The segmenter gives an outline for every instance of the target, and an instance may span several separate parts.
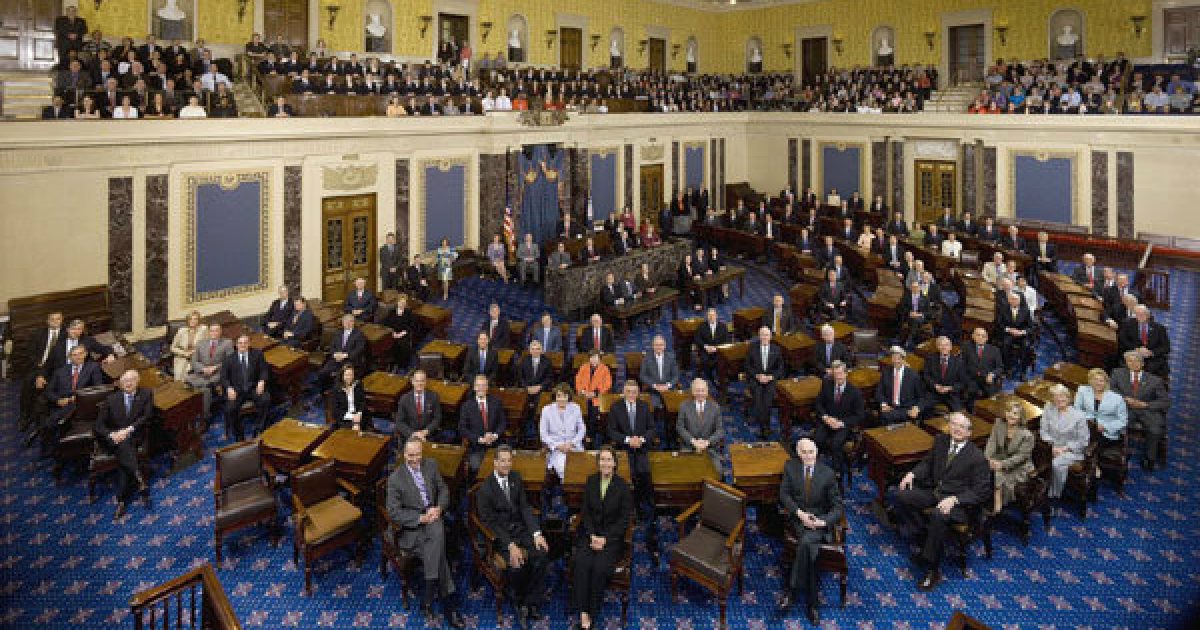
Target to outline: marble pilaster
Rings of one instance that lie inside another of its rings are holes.
[[[903,140],[892,139],[890,143],[890,147],[892,160],[891,165],[892,170],[891,177],[892,182],[890,200],[887,194],[883,195],[885,203],[895,210],[902,210],[905,206],[905,163],[904,159],[905,147]]]
[[[788,188],[799,198],[800,194],[797,189],[798,161],[798,138],[788,138]]]
[[[1109,228],[1108,221],[1109,203],[1108,192],[1108,152],[1101,150],[1092,152],[1091,156],[1092,198],[1091,217],[1090,221],[1093,235],[1102,236],[1108,235]]]
[[[624,148],[624,186],[625,206],[632,208],[634,204],[633,202],[634,160],[634,147],[630,144],[626,144]]]
[[[873,199],[874,194],[882,194],[887,185],[887,140],[879,140],[871,142],[871,183],[872,195],[867,199]]]
[[[671,159],[672,171],[671,182],[672,198],[680,193],[679,183],[680,159],[680,146],[678,141],[672,141]]]
[[[395,167],[395,192],[396,196],[395,211],[395,218],[397,243],[401,252],[408,252],[410,245],[409,225],[410,203],[409,172],[410,165],[408,159],[397,159]]]
[[[1134,218],[1134,153],[1127,151],[1119,151],[1117,155],[1116,165],[1117,169],[1117,197],[1116,201],[1117,217],[1117,237],[1125,239],[1131,239],[1135,237]]]
[[[149,328],[166,325],[168,316],[167,300],[168,238],[168,175],[162,174],[146,176],[145,261],[146,278],[145,301],[145,326]]]
[[[997,213],[996,203],[997,191],[997,151],[996,147],[984,146],[983,150],[982,171],[982,201],[979,216],[990,216],[995,217]]]
[[[506,157],[502,154],[485,154],[479,156],[479,180],[478,184],[479,204],[479,242],[482,249],[486,243],[490,243],[493,235],[503,233],[503,224],[505,197],[505,181]]]
[[[575,148],[570,150],[574,156],[572,163],[572,177],[573,197],[575,201],[575,205],[582,217],[586,217],[586,211],[590,193],[590,151],[586,148]]]
[[[132,328],[132,245],[133,177],[111,177],[108,181],[108,281],[114,330],[124,332]]]
[[[811,149],[811,140],[807,138],[803,138],[801,145],[801,172],[802,176],[801,193],[806,192],[812,186]]]
[[[302,241],[303,183],[303,167],[298,165],[284,167],[284,206],[283,210],[284,254],[284,284],[288,286],[293,295],[301,295],[303,246]],[[407,225],[398,225],[397,233],[406,232]]]
[[[962,191],[961,198],[962,202],[961,213],[971,212],[974,216],[977,210],[976,195],[977,182],[975,157],[976,149],[974,143],[966,143],[961,146],[962,156],[961,160],[962,168]]]

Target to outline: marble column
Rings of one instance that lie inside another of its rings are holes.
[[[975,152],[976,148],[973,143],[966,143],[961,146],[962,155],[961,159],[962,169],[962,207],[960,212],[964,213],[969,212],[974,215],[977,209],[976,204],[976,188],[977,182],[975,164]]]
[[[718,197],[716,193],[716,189],[718,184],[718,172],[719,142],[717,138],[712,138],[709,142],[709,146],[708,155],[710,163],[709,174],[709,187],[710,207],[714,209],[721,208],[717,201]]]
[[[283,227],[284,237],[284,283],[294,295],[301,295],[303,247],[302,243],[303,183],[303,167],[298,165],[284,167],[284,223]],[[397,237],[407,232],[407,224],[397,224]]]
[[[798,138],[788,138],[788,188],[799,198],[800,194],[797,190],[798,158]]]
[[[519,151],[506,151],[506,188],[507,194],[506,198],[513,210],[514,222],[516,225],[520,225],[520,216],[522,205],[522,199],[523,193],[519,165]]]
[[[679,194],[680,189],[679,184],[680,156],[680,146],[678,141],[672,141],[671,155],[672,173],[671,179],[672,187],[672,197]]]
[[[624,148],[624,180],[625,206],[632,208],[634,204],[633,202],[634,160],[634,147],[630,144],[626,144]]]
[[[997,149],[993,147],[983,147],[982,174],[982,201],[979,213],[980,217],[988,216],[995,217],[997,213],[996,203],[997,191]]]
[[[1091,220],[1092,234],[1098,236],[1107,236],[1109,228],[1108,221],[1109,203],[1108,192],[1108,152],[1103,150],[1092,151],[1091,157],[1092,177],[1092,197]]]
[[[575,156],[573,160],[573,174],[572,181],[575,204],[582,216],[586,218],[587,207],[590,196],[590,151],[586,148],[576,148],[571,150]]]
[[[886,199],[887,195],[884,192],[887,186],[887,140],[880,140],[871,142],[871,184],[872,192],[871,196],[864,195],[867,206],[871,203],[874,195],[883,195]]]
[[[146,176],[145,262],[146,276],[145,311],[145,326],[149,328],[165,325],[168,317],[167,296],[168,279],[167,275],[168,263],[168,174]]]
[[[397,239],[397,244],[402,252],[409,252],[410,243],[409,226],[410,202],[409,173],[410,164],[408,159],[397,159],[395,167],[395,192],[396,196],[395,211],[395,219]],[[418,244],[417,251],[423,249]]]
[[[726,206],[725,192],[726,188],[726,167],[727,147],[725,138],[720,138],[720,157],[719,161],[720,169],[720,185],[716,195],[722,209]]]
[[[132,321],[132,242],[133,177],[113,177],[108,179],[108,272],[109,296],[113,322],[114,331],[125,332],[131,331]]]
[[[490,242],[494,234],[503,233],[503,224],[505,197],[505,180],[506,158],[504,154],[488,154],[479,156],[479,180],[478,184],[479,204],[479,241],[481,249]]]
[[[890,143],[892,172],[891,177],[892,182],[890,200],[887,194],[883,195],[886,203],[895,210],[899,210],[905,207],[905,177],[904,144],[903,140],[892,139]]]
[[[1117,176],[1116,186],[1117,190],[1116,206],[1117,214],[1117,237],[1125,239],[1131,239],[1135,237],[1134,188],[1134,153],[1127,151],[1119,151],[1116,156]]]
[[[801,193],[805,193],[812,186],[811,147],[811,140],[807,138],[803,138],[801,144],[801,160],[802,188]]]

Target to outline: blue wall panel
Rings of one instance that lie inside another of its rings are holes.
[[[1068,158],[1050,158],[1040,160],[1033,156],[1017,155],[1014,159],[1013,193],[1015,216],[1022,219],[1031,219],[1068,224],[1072,223],[1072,160]]]
[[[454,164],[444,171],[437,165],[424,166],[425,191],[424,189],[425,250],[430,251],[437,248],[442,238],[447,238],[451,246],[456,247],[463,245],[465,238],[465,187],[466,165]]]
[[[848,147],[843,150],[839,150],[832,146],[822,146],[823,193],[828,194],[832,189],[836,188],[841,196],[848,199],[853,191],[861,191],[861,149],[857,147]]]
[[[590,193],[593,209],[593,219],[598,220],[605,220],[616,211],[616,191],[617,157],[615,151],[604,154],[590,153],[591,166]]]
[[[253,287],[266,281],[262,276],[263,262],[262,238],[263,218],[267,210],[261,206],[263,184],[257,181],[240,181],[235,188],[227,188],[219,184],[198,184],[195,189],[195,257],[194,264],[195,292],[201,296],[243,287]]]
[[[684,169],[685,179],[685,188],[689,187],[695,190],[702,188],[704,184],[704,174],[705,152],[704,147],[685,147],[685,165]]]

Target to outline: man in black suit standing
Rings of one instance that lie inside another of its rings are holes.
[[[948,337],[939,336],[936,340],[937,355],[926,359],[923,369],[923,375],[925,382],[925,398],[921,406],[925,409],[931,409],[938,403],[944,404],[952,411],[960,411],[964,409],[962,398],[967,385],[967,380],[961,357],[952,354],[952,343]]]
[[[505,568],[517,613],[518,628],[528,630],[530,621],[543,618],[538,607],[544,602],[546,575],[549,564],[549,546],[528,500],[520,474],[512,470],[513,452],[510,446],[500,445],[494,450],[493,473],[481,482],[475,498],[476,513],[483,525],[488,528],[494,538],[494,549],[506,561]]]
[[[281,285],[278,290],[278,299],[271,302],[268,310],[263,317],[262,323],[264,330],[270,337],[281,338],[293,313],[294,305],[289,296],[289,291],[287,285]]]
[[[113,520],[118,520],[125,514],[129,500],[134,493],[146,489],[146,484],[140,473],[138,462],[137,446],[143,436],[143,430],[151,420],[153,409],[153,395],[149,390],[139,387],[139,373],[134,370],[126,370],[119,379],[119,389],[108,396],[95,421],[94,428],[97,444],[104,450],[116,457],[118,465],[118,478],[117,505]]]
[[[820,339],[813,347],[812,367],[815,375],[824,377],[829,375],[833,364],[838,361],[848,364],[853,363],[853,355],[846,345],[835,339],[835,330],[830,324],[823,324],[818,331]]]
[[[1057,272],[1057,257],[1055,244],[1049,242],[1048,233],[1040,231],[1035,242],[1030,245],[1028,254],[1033,258],[1033,263],[1028,270],[1029,282],[1033,287],[1038,287],[1038,271]]]
[[[386,243],[380,247],[379,256],[380,269],[383,289],[399,289],[399,284],[401,267],[403,263],[403,256],[397,244],[395,232],[389,232],[386,237]]]
[[[653,495],[649,462],[647,454],[656,438],[654,418],[649,404],[639,398],[639,384],[631,379],[626,381],[622,388],[622,400],[612,403],[608,417],[608,438],[616,449],[628,451],[635,492],[635,502],[640,513],[646,519],[652,519],[654,514]],[[648,531],[653,533],[655,528],[651,527]]]
[[[488,333],[490,345],[495,348],[508,348],[512,346],[511,337],[511,331],[508,318],[503,316],[498,302],[492,301],[489,306],[488,316],[482,324],[480,331]]]
[[[357,329],[354,315],[347,313],[342,316],[342,329],[334,333],[330,344],[328,357],[318,374],[318,382],[323,392],[329,384],[339,373],[341,368],[348,363],[355,366],[356,370],[361,373],[367,348],[367,340],[361,331]]]
[[[410,378],[411,390],[400,398],[393,418],[396,432],[404,441],[415,439],[430,442],[441,426],[442,414],[440,400],[436,392],[426,389],[427,375],[423,370],[418,369],[413,372]]]
[[[1118,345],[1121,352],[1134,351],[1142,357],[1146,370],[1161,377],[1167,376],[1168,358],[1170,350],[1170,341],[1165,327],[1152,319],[1147,305],[1141,304],[1134,307],[1134,316],[1132,320],[1127,319],[1118,329]]]
[[[474,478],[481,463],[484,452],[499,441],[504,432],[506,425],[505,413],[502,404],[498,398],[488,394],[489,380],[485,375],[476,375],[474,379],[474,395],[460,405],[458,428],[459,436],[467,441],[468,455],[469,478]]]
[[[706,312],[705,321],[694,332],[694,342],[698,350],[700,367],[705,379],[713,381],[717,359],[717,346],[731,342],[732,338],[728,327],[718,320],[718,311],[714,308],[709,308]]]
[[[487,332],[481,330],[477,336],[477,341],[475,345],[467,349],[463,370],[463,380],[470,382],[475,376],[480,375],[487,377],[489,381],[494,379],[498,371],[498,354],[495,348],[491,347],[491,341]]]
[[[20,397],[20,411],[19,428],[25,430],[37,415],[35,409],[40,406],[39,400],[48,383],[51,370],[46,370],[47,363],[51,358],[60,339],[64,337],[63,322],[63,313],[55,311],[47,314],[46,326],[37,328],[32,334],[28,343],[29,353],[28,358],[32,369],[23,382]]]
[[[960,356],[963,360],[963,367],[967,384],[965,395],[967,408],[971,408],[976,398],[986,398],[994,395],[1001,390],[1004,371],[1004,366],[1001,352],[997,347],[988,343],[988,332],[983,328],[976,328],[972,333],[972,339],[964,343]]]
[[[914,562],[925,571],[917,584],[919,590],[927,592],[935,588],[941,578],[939,566],[945,542],[952,525],[968,523],[969,510],[975,509],[992,496],[991,472],[988,461],[981,450],[969,440],[971,433],[971,420],[963,414],[956,412],[949,415],[948,432],[935,437],[933,447],[915,468],[903,477],[893,497],[899,527],[905,538],[911,538],[924,529],[925,535],[921,551],[913,557]],[[931,508],[927,518],[923,511]]]
[[[236,340],[234,353],[226,357],[221,370],[221,386],[225,392],[226,403],[224,413],[227,428],[232,430],[232,435],[236,442],[244,439],[244,431],[239,410],[245,402],[254,402],[258,418],[260,426],[271,401],[266,391],[266,383],[268,376],[268,370],[261,351],[250,347],[248,335],[242,334]]]
[[[780,503],[798,540],[793,567],[780,604],[780,614],[787,614],[792,607],[794,594],[804,589],[806,596],[806,614],[811,624],[820,625],[820,618],[817,610],[818,596],[818,573],[816,562],[821,545],[832,541],[835,530],[844,518],[841,498],[834,471],[818,461],[818,447],[811,439],[800,439],[796,444],[797,458],[789,460],[785,465],[779,493]]]
[[[367,288],[365,278],[359,277],[354,280],[355,289],[346,296],[344,303],[344,312],[352,315],[360,321],[370,321],[374,318],[377,304],[377,300],[374,292]]]
[[[896,306],[896,312],[898,327],[906,332],[905,347],[912,348],[919,338],[921,330],[924,324],[931,321],[932,313],[932,306],[928,296],[922,294],[919,281],[913,280]]]
[[[786,376],[786,366],[782,348],[772,342],[772,334],[770,328],[763,326],[758,330],[758,343],[751,343],[747,349],[743,370],[746,375],[747,383],[752,399],[749,416],[758,421],[760,434],[765,438],[768,432],[775,393],[775,381]]]
[[[848,381],[848,367],[843,361],[834,361],[830,369],[830,378],[824,378],[814,405],[814,409],[818,420],[813,439],[822,451],[830,454],[834,469],[840,473],[845,467],[844,446],[852,431],[862,423],[865,417],[864,398],[860,390]]]
[[[890,367],[881,367],[881,377],[877,388],[876,399],[880,405],[880,419],[883,424],[888,425],[906,422],[917,422],[921,414],[920,402],[922,395],[920,376],[905,363],[906,351],[897,345],[890,349]]]
[[[953,216],[951,208],[945,207],[943,212],[935,222],[941,230],[954,230],[959,228],[958,222]]]
[[[825,235],[822,244],[814,253],[818,267],[825,268],[832,266],[834,259],[838,254],[831,235]]]

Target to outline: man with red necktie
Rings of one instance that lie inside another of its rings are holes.
[[[577,341],[577,348],[579,352],[585,352],[596,350],[602,353],[610,353],[614,351],[614,341],[611,331],[604,325],[600,314],[592,314],[589,320],[589,325],[582,330]]]
[[[52,411],[43,418],[40,427],[35,428],[26,438],[25,445],[31,444],[39,435],[45,443],[55,442],[75,409],[75,394],[80,389],[104,384],[103,372],[96,363],[88,360],[88,349],[81,344],[73,347],[69,357],[70,366],[55,371],[43,395]]]
[[[468,455],[469,478],[474,479],[487,449],[497,444],[504,432],[506,424],[504,409],[498,398],[488,394],[489,380],[485,375],[477,375],[474,379],[474,394],[472,398],[462,403],[460,409],[458,428],[459,435],[467,441]]]
[[[908,422],[918,423],[922,410],[920,404],[922,397],[922,385],[918,374],[905,363],[906,351],[898,346],[893,346],[890,351],[890,366],[883,368],[878,386],[876,398],[880,405],[880,421],[886,425]]]
[[[923,377],[925,381],[925,399],[921,406],[926,409],[931,409],[938,403],[944,404],[952,411],[963,411],[962,395],[967,386],[967,381],[962,359],[958,355],[952,354],[953,346],[948,337],[940,336],[936,340],[937,355],[926,360],[923,370]]]
[[[967,383],[965,394],[967,408],[971,408],[975,399],[993,396],[1000,391],[1004,369],[1002,355],[998,347],[988,343],[988,332],[982,328],[976,328],[972,334],[972,338],[963,345],[961,355]]]

